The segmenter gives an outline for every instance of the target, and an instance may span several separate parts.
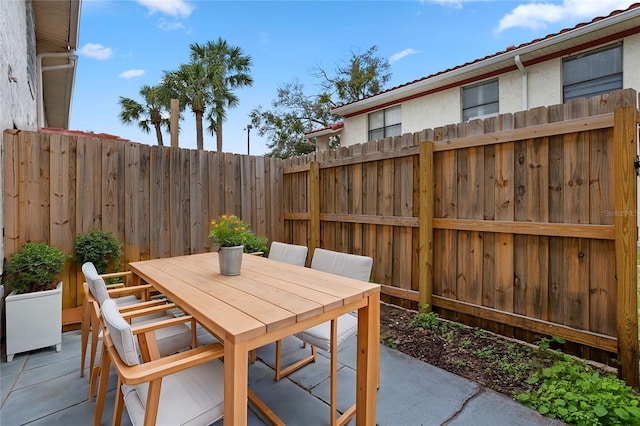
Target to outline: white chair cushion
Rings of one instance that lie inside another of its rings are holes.
[[[296,337],[316,347],[327,351],[331,351],[331,342],[330,338],[331,326],[330,321],[326,322],[305,330],[302,332],[295,334]],[[338,346],[343,342],[353,336],[357,333],[357,317],[350,314],[344,314],[338,318],[337,329],[337,342]]]
[[[85,262],[82,266],[82,270],[86,281],[88,285],[90,292],[98,302],[100,307],[104,301],[110,297],[108,293],[106,284],[103,279],[98,273],[92,262]],[[135,296],[131,295],[129,296],[123,296],[114,299],[119,306],[129,305],[141,301]]]
[[[197,425],[210,425],[222,417],[224,408],[223,363],[218,359],[165,377],[162,382],[159,406],[156,424],[160,426]],[[147,401],[148,384],[142,384],[132,387],[123,384],[122,388],[126,407],[133,425],[143,425],[146,399]]]
[[[139,365],[139,355],[137,349],[136,340],[131,331],[131,327],[121,315],[115,302],[110,299],[106,299],[101,308],[102,317],[108,329],[115,347],[120,357],[128,366]]]
[[[370,277],[373,259],[370,257],[332,251],[319,248],[316,248],[312,259],[311,268],[363,281],[368,282]]]
[[[305,246],[283,243],[273,241],[269,251],[268,259],[275,260],[299,266],[305,266],[308,248]]]

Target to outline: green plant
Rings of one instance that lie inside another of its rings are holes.
[[[219,247],[225,247],[244,246],[244,251],[248,253],[253,252],[267,252],[267,238],[258,238],[252,231],[249,225],[243,222],[235,215],[222,215],[216,220],[211,222],[208,235],[216,251]]]
[[[421,312],[417,313],[411,320],[410,325],[414,327],[423,328],[428,330],[435,331],[441,330],[441,323],[438,314],[432,311],[427,313],[428,306],[425,305]]]
[[[68,258],[62,251],[45,243],[31,242],[26,243],[10,257],[6,265],[5,274],[5,281],[9,284],[11,284],[18,294],[23,293],[35,292],[56,289],[58,275],[62,272],[65,260]]]
[[[112,268],[112,272],[118,272],[120,265],[120,257],[122,254],[122,244],[108,231],[103,231],[97,230],[92,232],[82,233],[77,235],[74,243],[75,259],[78,263],[92,262],[100,275],[109,272],[109,264]]]
[[[538,389],[519,394],[516,399],[524,404],[546,416],[559,419],[570,424],[585,425],[616,425],[621,424],[640,425],[640,398],[636,392],[615,376],[610,374],[603,375],[591,367],[566,355],[563,360],[556,361],[551,367],[544,368],[541,373],[535,373],[528,379],[527,384],[539,384]]]

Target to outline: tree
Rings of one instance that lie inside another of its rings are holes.
[[[252,86],[253,80],[249,74],[252,63],[251,57],[243,54],[242,48],[230,45],[220,37],[216,42],[207,41],[206,45],[191,44],[192,58],[203,61],[210,68],[212,101],[212,107],[209,111],[207,118],[210,123],[208,128],[212,134],[216,134],[217,151],[221,152],[223,146],[222,129],[226,116],[226,110],[238,106],[239,100],[232,90],[242,87]]]
[[[179,100],[181,109],[190,106],[196,120],[196,127],[197,149],[203,149],[203,119],[206,118],[209,123],[208,129],[217,136],[217,151],[222,151],[222,124],[226,117],[227,109],[237,106],[239,101],[233,90],[240,87],[253,85],[253,81],[249,74],[251,63],[251,57],[244,55],[241,48],[229,45],[225,40],[220,38],[215,42],[210,41],[205,44],[191,43],[190,63],[181,65],[176,71],[165,72],[163,83],[163,95],[165,99],[175,98]]]
[[[317,66],[312,75],[320,80],[321,93],[309,96],[303,94],[303,85],[297,82],[287,83],[278,88],[277,98],[271,103],[271,109],[266,110],[259,106],[250,113],[252,124],[260,136],[267,136],[268,140],[267,147],[271,149],[268,155],[285,158],[312,152],[315,148],[315,143],[305,138],[304,134],[332,124],[337,118],[331,114],[331,108],[339,104],[355,101],[383,90],[384,86],[392,77],[388,70],[390,66],[388,60],[375,55],[378,47],[374,45],[362,54],[351,51],[351,56],[345,64],[337,66],[333,74]],[[333,140],[334,144],[340,141]]]
[[[315,145],[303,136],[315,128],[327,127],[334,119],[330,112],[330,104],[317,96],[305,96],[303,92],[303,85],[294,81],[279,87],[277,97],[271,104],[271,110],[264,110],[260,107],[255,108],[250,114],[252,124],[260,136],[267,136],[270,142],[267,142],[267,147],[272,151],[267,155],[283,158],[306,154],[314,151]]]
[[[165,71],[162,84],[162,96],[164,100],[175,98],[179,100],[181,112],[189,105],[194,114],[196,122],[196,141],[198,150],[203,150],[204,146],[203,139],[203,117],[206,107],[211,101],[211,95],[208,89],[208,84],[209,80],[206,66],[201,62],[192,60],[190,63],[181,65],[176,71]]]
[[[364,53],[357,53],[352,50],[350,59],[343,65],[338,65],[335,70],[334,76],[330,76],[322,67],[316,67],[314,76],[322,79],[321,86],[325,94],[334,104],[354,102],[363,98],[380,92],[391,77],[389,71],[390,65],[387,59],[376,56],[378,46],[374,45]]]
[[[159,86],[153,86],[143,85],[139,92],[144,100],[144,105],[132,99],[124,97],[120,97],[119,101],[121,108],[119,115],[120,121],[124,124],[132,124],[136,122],[141,130],[146,133],[150,133],[152,126],[155,130],[157,141],[159,146],[163,146],[162,126],[169,130],[170,122],[168,115],[169,107],[161,99]]]

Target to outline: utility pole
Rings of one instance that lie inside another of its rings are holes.
[[[252,125],[250,124],[249,123],[246,127],[247,133],[247,155],[250,155],[250,130],[252,129]]]

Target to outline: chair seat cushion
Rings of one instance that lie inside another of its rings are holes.
[[[119,307],[130,305],[137,303],[141,302],[139,301],[142,301],[135,296],[131,295],[127,296],[125,296],[114,298],[113,299]]]
[[[214,360],[165,377],[162,382],[157,421],[157,425],[175,426],[182,425],[210,425],[222,417],[224,408],[223,363],[219,360]],[[126,407],[133,425],[142,425],[144,421],[145,405],[147,399],[148,385],[147,383],[135,386],[122,385],[123,393]]]
[[[328,321],[318,325],[305,330],[305,331],[295,334],[296,337],[318,348],[326,351],[330,351],[331,323]],[[337,319],[337,344],[339,345],[346,340],[353,336],[357,333],[357,317],[351,314],[344,314]]]

